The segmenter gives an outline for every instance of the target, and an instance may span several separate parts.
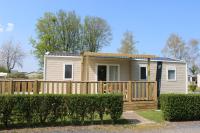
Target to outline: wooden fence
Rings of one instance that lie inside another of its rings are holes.
[[[156,81],[149,81],[151,82],[145,81],[88,81],[90,82],[84,81],[54,81],[34,80],[0,80],[0,94],[92,94],[113,93],[122,93],[124,97],[124,101],[126,102],[139,101],[156,101],[157,99],[157,85]]]

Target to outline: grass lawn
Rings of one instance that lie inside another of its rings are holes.
[[[145,118],[156,122],[159,123],[164,122],[162,111],[150,110],[138,110],[140,111],[136,111],[136,113]]]

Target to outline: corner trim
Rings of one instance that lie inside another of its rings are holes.
[[[186,65],[186,71],[185,69],[186,73],[186,76],[185,74],[186,78],[186,89],[185,87],[186,91],[186,94],[188,94],[188,74],[187,69],[188,71],[187,66],[187,62]]]

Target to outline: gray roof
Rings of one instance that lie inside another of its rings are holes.
[[[151,58],[151,60],[165,61],[181,61],[183,60],[176,59],[165,57],[154,57],[156,58]]]
[[[46,55],[55,56],[80,56],[81,54],[77,52],[78,53],[71,53],[63,51],[64,52],[60,51],[56,51],[58,52],[50,52],[46,53]],[[169,61],[184,62],[182,60],[176,59],[165,57],[154,57],[156,58],[151,58],[151,60],[160,61]],[[128,57],[122,57],[120,56],[116,57],[118,56],[112,57],[104,56],[106,57],[97,57],[100,58],[124,58],[124,59]],[[145,58],[133,58],[133,61],[135,59],[139,59],[143,60]]]
[[[170,61],[168,62],[172,61],[173,63],[173,61],[178,62],[184,62],[182,60],[169,58],[167,57],[154,57],[156,58],[151,58],[151,60],[160,61]],[[110,56],[107,56],[103,57],[96,57],[99,58],[118,58],[125,59],[129,57],[114,56],[116,57],[111,56],[109,57]],[[138,59],[141,60],[145,60],[145,58],[132,58],[132,60]]]
[[[46,55],[57,56],[80,56],[80,53],[76,52],[78,53],[71,53],[63,51],[58,51],[56,52],[50,52],[46,53]]]

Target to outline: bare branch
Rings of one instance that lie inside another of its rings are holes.
[[[14,44],[12,40],[10,40],[6,42],[1,46],[0,51],[1,49],[0,61],[1,59],[2,63],[1,65],[6,66],[8,71],[9,72],[17,66],[22,67],[23,60],[25,56],[25,54],[21,48],[19,44]]]

